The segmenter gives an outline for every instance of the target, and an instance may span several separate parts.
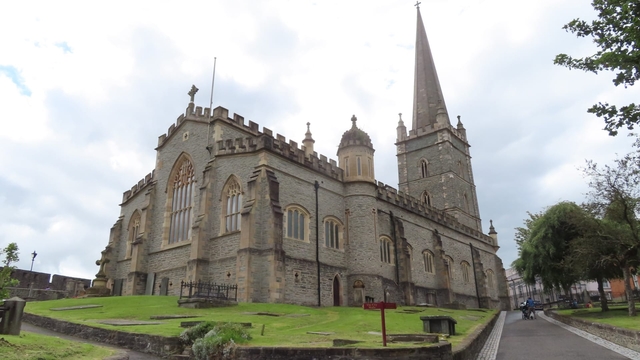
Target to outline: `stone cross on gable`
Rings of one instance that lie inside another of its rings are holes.
[[[188,94],[190,97],[190,102],[194,103],[194,97],[196,93],[197,93],[199,89],[194,85],[193,84]]]
[[[422,2],[417,1],[415,5],[413,6],[416,6],[419,10],[419,7],[421,3]]]

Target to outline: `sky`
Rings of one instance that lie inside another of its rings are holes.
[[[195,100],[198,106],[209,107],[213,62],[217,59],[213,106],[224,107],[301,144],[309,121],[317,152],[335,160],[341,134],[350,127],[352,114],[358,116],[358,126],[370,134],[375,148],[376,179],[397,188],[396,133],[399,112],[411,124],[416,23],[415,2],[406,0],[332,1],[277,0],[253,1],[209,1],[148,1],[99,3],[82,1],[10,2],[0,14],[0,248],[16,241],[20,250],[19,268],[30,269],[33,251],[37,251],[32,270],[92,279],[99,268],[94,264],[108,242],[109,230],[119,216],[122,193],[154,169],[157,140],[186,108],[192,83],[201,89]],[[639,97],[639,88],[615,88],[612,73],[592,74],[552,65],[555,54],[590,55],[597,49],[590,39],[579,39],[561,28],[573,18],[593,19],[596,13],[585,0],[544,0],[521,2],[510,0],[423,0],[421,11],[450,118],[461,115],[470,142],[473,168],[484,232],[492,219],[499,238],[499,254],[507,268],[518,255],[513,234],[530,212],[536,213],[562,200],[583,202],[589,187],[580,170],[588,158],[604,165],[632,150],[633,139],[624,132],[612,138],[603,130],[604,122],[585,110],[597,101],[626,104]]]

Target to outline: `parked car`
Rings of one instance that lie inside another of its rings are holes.
[[[543,304],[539,301],[534,301],[534,309],[537,311],[542,311],[543,309]]]

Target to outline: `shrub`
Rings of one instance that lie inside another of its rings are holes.
[[[205,360],[211,357],[226,359],[230,357],[237,343],[242,343],[252,339],[247,332],[241,325],[232,323],[220,323],[206,322],[192,328],[184,331],[181,337],[188,345],[190,340],[193,345],[192,350],[197,360]]]

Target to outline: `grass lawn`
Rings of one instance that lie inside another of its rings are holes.
[[[381,334],[369,334],[369,332],[381,332],[380,311],[348,307],[325,307],[319,308],[279,304],[245,303],[230,307],[205,309],[191,309],[177,307],[177,297],[161,296],[128,296],[122,297],[67,299],[28,303],[24,311],[34,314],[107,329],[166,336],[178,336],[184,329],[179,326],[181,321],[209,320],[227,322],[249,322],[253,325],[249,332],[253,338],[247,345],[254,346],[295,346],[330,347],[334,338],[361,340],[357,347],[376,347],[382,344]],[[400,307],[396,310],[385,310],[387,333],[422,333],[422,322],[419,316],[432,315],[445,315],[453,317],[457,322],[456,329],[457,335],[448,338],[454,346],[459,343],[477,327],[489,321],[496,310],[456,310],[432,308]],[[194,315],[198,318],[184,319],[158,320],[163,324],[151,325],[115,326],[97,323],[98,321],[108,319],[132,319],[149,321],[152,315]],[[103,305],[103,307],[76,310],[50,311],[51,308],[67,307],[90,304]],[[271,312],[282,316],[269,316],[244,314],[254,312]],[[307,334],[308,331],[335,333],[328,336]],[[396,347],[416,345],[406,343],[389,345]],[[402,313],[409,308],[421,312],[413,313]],[[265,325],[264,336],[260,334],[263,323]]]
[[[20,336],[5,335],[0,336],[0,359],[7,360],[82,360],[103,359],[115,353],[115,350],[105,348],[88,344],[73,342],[54,337],[46,336],[22,331]]]
[[[580,309],[576,309],[558,310],[557,313],[561,315],[570,316],[589,321],[607,324],[618,327],[640,331],[640,316],[632,317],[628,316],[628,309],[626,305],[624,306],[611,306],[609,311],[603,313],[600,308]]]

